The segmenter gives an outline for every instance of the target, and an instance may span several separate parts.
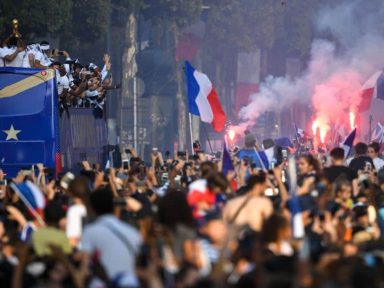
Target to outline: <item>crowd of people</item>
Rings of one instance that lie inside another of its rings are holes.
[[[276,163],[272,170],[261,169],[249,158],[242,158],[238,152],[230,152],[233,169],[227,171],[220,159],[208,160],[198,146],[192,155],[184,153],[163,153],[153,148],[150,164],[138,157],[134,147],[128,147],[122,167],[102,169],[97,165],[84,161],[79,176],[68,172],[57,179],[40,163],[31,171],[22,170],[15,178],[7,179],[6,171],[0,171],[1,212],[0,217],[0,287],[382,287],[384,283],[384,256],[383,252],[384,224],[384,172],[379,143],[356,143],[354,156],[347,159],[344,149],[335,147],[320,162],[317,154],[292,152]]]
[[[72,59],[67,51],[61,51],[58,49],[53,49],[47,41],[43,41],[39,43],[30,42],[27,46],[22,38],[13,34],[0,44],[0,67],[19,67],[28,68],[55,69],[59,99],[60,111],[60,117],[65,111],[69,118],[68,107],[88,107],[93,108],[95,117],[100,118],[103,116],[103,109],[107,90],[118,89],[121,85],[112,85],[113,80],[111,70],[110,56],[106,53],[103,58],[103,66],[101,70],[94,62],[87,65],[82,65],[78,59]]]

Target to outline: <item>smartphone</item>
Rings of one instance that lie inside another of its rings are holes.
[[[282,154],[283,160],[287,160],[288,156],[288,152],[287,149],[282,149]]]
[[[62,187],[64,189],[68,189],[69,185],[74,179],[75,177],[73,173],[69,172],[68,172],[61,178],[60,183],[60,187]]]
[[[44,173],[49,177],[54,175],[54,170],[51,168],[44,168]]]
[[[274,196],[278,195],[279,191],[278,188],[268,188],[264,191],[264,195],[268,197]]]
[[[7,184],[7,180],[3,179],[5,180],[0,180],[0,186],[6,186]]]
[[[32,172],[31,170],[22,170],[23,175],[26,176],[30,176]]]

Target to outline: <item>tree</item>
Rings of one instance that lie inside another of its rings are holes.
[[[2,0],[0,3],[0,10],[2,14],[0,20],[0,34],[4,35],[6,32],[11,30],[11,21],[15,18],[19,20],[20,25],[23,37],[27,39],[30,38],[48,36],[55,36],[67,26],[72,20],[71,16],[72,0],[50,1],[52,0]]]
[[[180,29],[196,20],[200,14],[202,2],[201,0],[144,0],[145,6],[143,13],[146,18],[152,20],[154,24],[159,27],[162,33],[158,33],[158,39],[159,43],[165,34],[170,32],[172,35],[173,47],[173,51],[172,55],[175,55],[175,49],[178,44],[178,38],[180,34]],[[186,132],[187,128],[186,121],[186,109],[185,98],[182,94],[182,70],[181,63],[175,62],[175,79],[177,83],[177,90],[176,97],[178,109],[178,141],[180,149],[184,149],[186,144]]]

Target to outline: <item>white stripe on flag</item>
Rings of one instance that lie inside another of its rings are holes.
[[[214,118],[213,112],[209,102],[208,101],[208,96],[211,92],[213,87],[212,84],[209,79],[206,75],[196,70],[195,69],[194,76],[198,84],[200,89],[195,101],[198,107],[200,115],[200,117],[203,122],[212,123]]]

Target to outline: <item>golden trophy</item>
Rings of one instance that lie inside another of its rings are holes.
[[[18,29],[19,27],[19,23],[17,19],[13,19],[12,22],[12,28],[13,28],[12,32],[12,36],[17,38],[21,38],[23,36],[19,33]]]

